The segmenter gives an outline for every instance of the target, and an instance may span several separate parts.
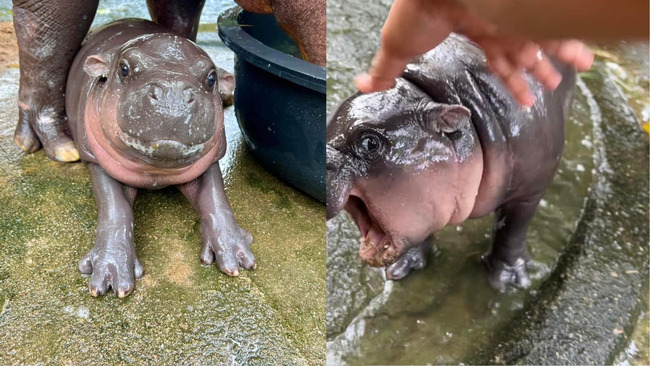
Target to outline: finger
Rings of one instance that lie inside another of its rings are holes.
[[[380,48],[373,61],[367,73],[359,75],[354,82],[361,92],[366,93],[376,92],[386,90],[392,88],[395,84],[395,80],[402,75],[407,64],[411,60],[404,58],[400,58],[388,55],[384,48]]]
[[[508,57],[515,67],[519,69],[530,69],[534,67],[540,60],[539,54],[540,48],[536,43],[532,42],[524,42],[518,47],[510,48],[508,53]]]
[[[395,86],[396,79],[383,79],[372,76],[368,73],[364,73],[359,75],[355,77],[354,81],[356,88],[363,93],[371,93],[386,90],[391,88]]]
[[[529,107],[533,105],[536,99],[534,95],[530,91],[528,84],[522,72],[518,71],[513,73],[506,79],[504,81],[506,85],[512,94],[519,104]]]
[[[554,90],[558,87],[562,80],[562,76],[555,68],[547,57],[542,55],[540,60],[531,68],[527,69],[538,81],[542,83],[547,90]]]
[[[549,90],[554,90],[561,82],[561,76],[543,53],[539,45],[533,42],[524,42],[519,49],[513,49],[508,55],[510,59],[511,63],[515,64],[518,70],[524,69],[529,72]]]
[[[545,52],[556,57],[560,61],[568,65],[574,66],[579,71],[586,71],[592,66],[594,59],[594,54],[581,41],[575,40],[567,40],[563,41],[555,41],[547,42],[543,44]]]
[[[509,60],[502,56],[492,56],[488,64],[493,73],[500,78],[517,102],[525,106],[530,106],[535,102],[535,98],[530,91],[527,83],[522,73],[511,64]]]

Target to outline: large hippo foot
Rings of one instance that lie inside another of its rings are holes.
[[[202,229],[203,243],[200,256],[201,262],[205,265],[210,265],[215,262],[221,271],[231,276],[238,276],[240,268],[252,270],[257,267],[257,262],[250,248],[253,241],[253,236],[247,231],[241,228],[236,223],[231,227],[224,227],[218,228],[208,222],[204,221],[201,226],[207,229]]]
[[[78,267],[81,273],[90,275],[89,288],[90,294],[95,297],[106,294],[110,288],[117,296],[121,298],[130,294],[134,287],[135,279],[143,278],[144,272],[143,267],[135,255],[134,247],[132,243],[128,244],[119,244],[113,243],[105,245],[97,245],[85,256],[80,261]]]
[[[386,278],[390,280],[399,280],[407,276],[411,271],[423,269],[427,264],[428,257],[432,250],[431,244],[427,239],[425,241],[410,249],[405,253],[394,263],[389,266],[385,269]]]
[[[64,162],[71,162],[79,160],[79,154],[74,143],[66,133],[67,123],[63,114],[55,112],[53,108],[40,108],[37,106],[29,106],[21,102],[19,104],[19,120],[14,135],[14,141],[22,150],[28,153],[33,153],[43,146],[46,156],[53,160]]]
[[[491,286],[500,292],[504,292],[508,286],[513,286],[520,289],[525,289],[529,287],[531,283],[527,270],[529,259],[525,257],[517,257],[510,261],[506,261],[498,258],[497,257],[489,253],[482,256],[481,260],[488,270],[488,279]]]

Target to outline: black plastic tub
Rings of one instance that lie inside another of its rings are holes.
[[[218,32],[224,43],[236,54],[235,63],[236,85],[234,103],[237,118],[246,142],[262,165],[279,177],[320,201],[325,202],[326,182],[325,160],[326,76],[325,68],[307,62],[299,58],[298,46],[278,27],[273,15],[260,15],[247,12],[236,6],[221,14],[218,20]]]

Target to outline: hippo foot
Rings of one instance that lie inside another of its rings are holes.
[[[410,249],[405,253],[394,263],[389,266],[385,269],[386,278],[390,280],[399,280],[407,276],[413,270],[419,270],[424,268],[427,264],[427,259],[432,250],[431,245],[426,241]]]
[[[19,120],[14,135],[14,142],[24,151],[28,153],[32,153],[40,149],[42,143],[46,156],[51,159],[62,162],[73,162],[79,160],[79,154],[73,141],[66,134],[67,123],[64,116],[56,112],[51,108],[39,108],[35,106],[27,106],[23,103],[19,103]],[[38,114],[31,111],[40,110]]]
[[[203,244],[200,256],[201,262],[205,265],[210,265],[215,262],[221,271],[231,276],[238,276],[240,268],[252,270],[258,266],[256,260],[250,249],[253,239],[252,235],[247,231],[241,228],[235,224],[235,226],[232,230],[228,228],[213,229],[203,233]]]
[[[485,254],[481,259],[482,262],[486,267],[488,271],[488,279],[491,286],[500,292],[505,292],[506,288],[510,285],[520,289],[526,289],[532,284],[527,272],[527,266],[529,259],[523,257],[519,257],[514,260],[514,263],[510,264],[490,254]]]
[[[81,273],[91,275],[89,283],[89,291],[91,295],[95,297],[106,294],[111,287],[114,293],[121,298],[130,294],[134,287],[135,279],[143,278],[144,272],[143,267],[135,256],[133,245],[131,243],[130,248],[111,248],[95,246],[89,253],[80,260],[78,267]]]

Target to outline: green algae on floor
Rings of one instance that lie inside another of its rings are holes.
[[[112,293],[100,298],[90,297],[87,286],[88,278],[77,271],[77,262],[93,246],[97,215],[88,173],[83,163],[62,164],[49,161],[41,151],[31,155],[22,154],[12,141],[17,115],[18,69],[7,69],[0,72],[0,335],[0,364],[28,363],[117,364],[121,363],[202,364],[320,364],[325,356],[325,210],[323,205],[289,187],[262,169],[245,148],[232,107],[225,110],[228,151],[221,163],[227,195],[239,224],[254,235],[253,251],[259,263],[257,270],[242,272],[239,277],[230,277],[220,272],[216,266],[201,266],[200,261],[200,217],[176,189],[168,188],[156,191],[139,191],[134,208],[136,254],[145,268],[145,277],[137,281],[134,292],[126,298],[118,300]],[[217,33],[199,33],[199,41],[219,66],[232,71],[233,55],[218,39]]]

